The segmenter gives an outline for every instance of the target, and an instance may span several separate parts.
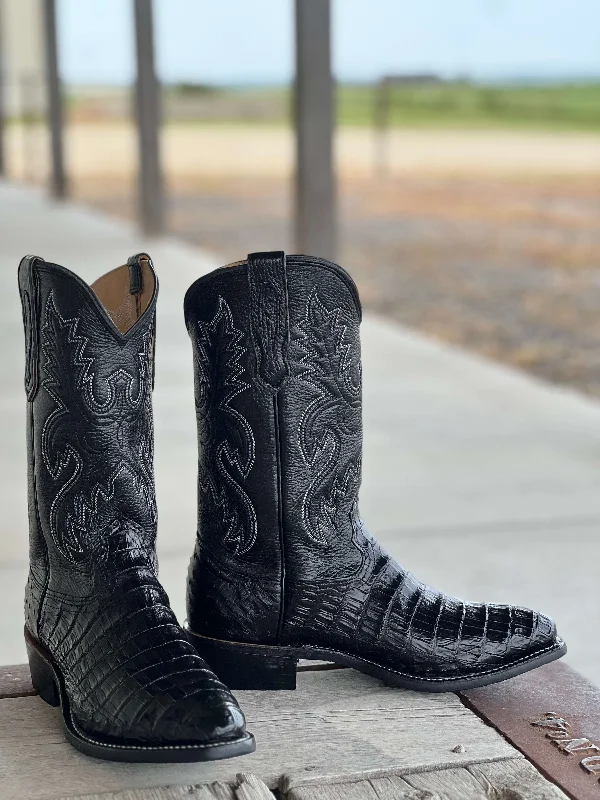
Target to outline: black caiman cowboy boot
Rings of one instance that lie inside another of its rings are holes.
[[[187,641],[156,575],[156,509],[153,470],[153,431],[151,401],[157,281],[148,255],[140,254],[98,280],[92,287],[64,268],[30,255],[22,260],[18,273],[26,340],[27,439],[30,542],[30,567],[25,606],[25,634],[33,686],[48,704],[61,707],[66,737],[76,748],[89,755],[112,760],[170,762],[216,759],[251,752],[255,747],[236,701]]]
[[[458,690],[499,681],[559,658],[566,650],[551,619],[528,609],[503,605],[466,603],[425,586],[394,561],[368,533],[358,513],[362,441],[361,367],[359,332],[361,310],[356,286],[341,267],[318,258],[259,252],[197,280],[186,293],[185,320],[193,344],[199,451],[199,496],[198,537],[189,572],[188,613],[190,638],[221,679],[234,688],[295,688],[297,658],[325,659],[355,668],[397,686],[426,691]]]

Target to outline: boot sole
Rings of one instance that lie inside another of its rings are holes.
[[[53,662],[49,652],[25,628],[25,639],[33,687],[44,701],[52,707],[61,707],[65,735],[67,740],[74,748],[88,756],[113,761],[153,763],[166,763],[199,762],[230,758],[251,753],[255,751],[255,740],[251,734],[247,734],[242,738],[226,741],[209,742],[195,745],[139,745],[112,743],[107,743],[94,739],[80,729],[70,714],[68,697],[60,670]]]
[[[509,664],[478,673],[457,678],[434,678],[418,677],[382,666],[374,662],[340,651],[312,646],[292,647],[238,643],[204,637],[188,629],[188,638],[210,667],[227,686],[233,689],[280,690],[292,690],[296,688],[297,660],[301,659],[329,661],[343,667],[350,667],[380,680],[390,686],[424,692],[456,692],[488,685],[512,678],[561,658],[567,651],[566,644],[559,637],[553,645],[526,658],[519,659]]]

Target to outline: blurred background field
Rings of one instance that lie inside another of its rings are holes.
[[[383,100],[388,100],[390,108],[389,121],[392,126],[461,127],[502,127],[600,130],[600,82],[591,81],[556,83],[523,82],[505,85],[501,83],[478,84],[463,80],[445,80],[433,74],[402,74],[384,76],[377,81],[363,84],[340,84],[337,88],[337,125],[342,126],[370,126],[377,122]],[[220,86],[198,83],[182,83],[163,87],[163,108],[168,121],[291,124],[292,90],[290,86]],[[66,99],[72,120],[97,121],[128,116],[130,112],[129,92],[125,89],[89,86],[71,89]]]
[[[416,8],[375,0],[371,13],[356,0],[333,3],[335,95],[335,151],[339,225],[337,258],[357,279],[365,307],[444,340],[595,395],[600,395],[600,64],[593,58],[595,13],[592,0],[555,0],[551,7],[534,0],[525,7],[510,0],[461,0],[452,11],[431,0]],[[232,1],[218,6],[157,0],[155,35],[161,91],[161,149],[167,201],[167,230],[214,252],[224,262],[261,249],[294,249],[294,165],[292,4],[261,0],[254,10]],[[124,4],[111,0],[93,16],[72,0],[58,0],[59,49],[64,63],[65,155],[71,196],[120,217],[136,219],[138,155],[132,87],[131,16]],[[40,76],[29,68],[14,75],[15,98],[5,133],[10,178],[41,185],[47,181],[49,161]],[[99,48],[110,40],[110,60]]]
[[[400,81],[338,86],[338,123],[335,138],[340,204],[339,259],[358,280],[365,306],[437,337],[600,396],[600,226],[600,83],[480,86],[416,76]],[[292,248],[292,184],[294,148],[289,87],[228,88],[188,84],[163,88],[162,156],[168,191],[168,230],[219,254],[224,261],[236,259],[253,249]],[[119,216],[135,218],[136,137],[131,121],[131,97],[127,87],[71,87],[67,103],[66,151],[73,196]],[[8,157],[17,178],[39,184],[46,180],[45,129],[33,114],[8,126]],[[390,103],[382,116],[384,92]]]

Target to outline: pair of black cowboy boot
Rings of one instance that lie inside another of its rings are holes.
[[[339,266],[314,258],[263,252],[199,279],[185,295],[185,320],[193,343],[199,448],[199,531],[188,578],[188,631],[180,629],[156,576],[156,509],[153,478],[152,394],[157,283],[149,256],[142,254],[88,286],[71,272],[34,256],[23,259],[18,273],[25,325],[31,569],[26,594],[26,637],[33,683],[44,701],[61,706],[67,739],[84,753],[109,759],[133,761],[177,761],[222,758],[251,752],[255,747],[237,703],[227,688],[294,688],[298,658],[328,659],[364,671],[393,685],[427,691],[457,690],[502,680],[560,657],[566,651],[551,619],[523,608],[465,603],[426,587],[392,560],[367,532],[358,514],[362,437],[359,299],[353,281]]]

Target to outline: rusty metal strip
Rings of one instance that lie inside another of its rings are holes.
[[[459,696],[466,706],[495,728],[533,763],[536,768],[574,800],[600,800],[600,688],[586,679],[566,664],[556,662],[516,678],[494,685],[460,693]]]

